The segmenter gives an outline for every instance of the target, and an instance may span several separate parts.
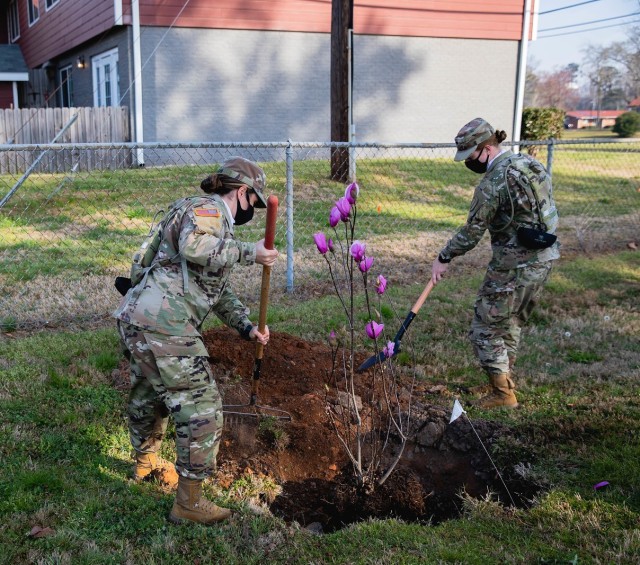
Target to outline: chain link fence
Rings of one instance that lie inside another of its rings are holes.
[[[351,178],[356,178],[362,190],[358,203],[357,234],[375,254],[379,268],[398,283],[424,282],[435,254],[457,227],[464,223],[478,177],[453,160],[454,144],[343,144],[282,142],[278,143],[8,145],[0,146],[0,257],[0,326],[4,332],[50,326],[81,325],[110,316],[120,298],[112,284],[115,276],[128,274],[131,255],[138,247],[157,214],[177,198],[198,193],[200,181],[227,158],[238,154],[260,163],[267,175],[267,194],[276,194],[280,201],[276,245],[282,254],[272,273],[271,291],[304,297],[306,292],[322,292],[318,279],[326,276],[313,242],[313,234],[323,230],[330,236],[329,212]],[[560,238],[565,252],[585,253],[637,243],[640,220],[640,140],[522,142],[515,150],[532,151],[552,171],[555,196],[561,217]],[[257,309],[261,269],[237,268],[232,277],[233,288],[250,308]],[[264,232],[264,213],[258,213],[252,223],[235,229],[239,240],[258,241]],[[488,254],[488,237],[479,245]]]

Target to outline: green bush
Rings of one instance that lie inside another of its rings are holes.
[[[530,107],[523,110],[521,128],[521,138],[524,140],[540,140],[552,138],[558,139],[561,137],[564,126],[565,111],[557,108],[534,108]]]
[[[640,113],[630,111],[622,114],[616,118],[612,131],[620,137],[632,137],[640,128]]]
[[[564,126],[565,111],[561,109],[552,107],[544,108],[536,108],[530,107],[524,109],[522,114],[521,129],[521,139],[526,140],[542,140],[551,138],[560,139]],[[529,146],[527,150],[530,155],[535,156],[537,152],[537,146]]]

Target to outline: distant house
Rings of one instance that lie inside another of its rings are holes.
[[[574,111],[566,112],[564,123],[565,128],[570,129],[578,129],[592,127],[604,128],[611,127],[615,124],[615,119],[626,111],[622,110],[602,110],[598,111],[584,110],[578,110]]]
[[[331,0],[189,0],[0,0],[0,13],[6,14],[9,25],[8,43],[19,47],[30,70],[38,69],[45,82],[37,87],[34,80],[18,88],[21,105],[74,106],[129,106],[133,136],[138,141],[231,141],[330,140]],[[521,0],[481,3],[464,0],[394,0],[354,0],[352,111],[358,142],[451,141],[460,125],[480,115],[499,128],[513,133],[525,3]]]
[[[640,112],[640,97],[633,99],[630,103],[629,102],[628,109],[629,111],[633,111]]]

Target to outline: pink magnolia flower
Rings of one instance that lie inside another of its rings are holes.
[[[345,197],[349,202],[352,206],[356,201],[356,200],[359,195],[359,187],[357,183],[353,182],[346,187],[345,193]]]
[[[347,221],[351,210],[351,205],[347,198],[341,197],[336,203],[336,208],[338,209],[342,221],[345,222]]]
[[[314,233],[313,237],[318,250],[323,255],[327,253],[328,247],[325,234],[323,232],[319,232],[315,234]]]
[[[386,279],[383,275],[379,275],[376,280],[376,292],[381,295],[385,292],[387,284],[387,280]]]
[[[383,348],[383,354],[388,358],[393,356],[395,348],[395,343],[391,341],[388,341],[387,345]]]
[[[337,338],[336,334],[334,330],[332,330],[329,335],[328,341],[331,346],[334,347],[337,345]]]
[[[340,222],[341,218],[341,214],[337,206],[334,206],[331,210],[329,217],[329,223],[332,228],[334,227]]]
[[[351,254],[355,261],[360,262],[364,258],[366,249],[366,245],[358,240],[357,240],[352,243],[350,250]]]
[[[332,252],[333,254],[334,250],[334,244],[332,239],[330,238],[328,241],[327,246],[328,244],[328,250]]]
[[[365,258],[359,262],[359,268],[361,272],[365,273],[370,270],[371,267],[374,261],[374,257],[367,257]]]
[[[379,324],[374,321],[370,321],[370,322],[366,324],[365,329],[367,336],[372,339],[376,339],[384,329],[384,324]]]

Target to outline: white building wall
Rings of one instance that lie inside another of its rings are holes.
[[[330,34],[191,29],[144,28],[142,35],[144,141],[330,141]],[[518,43],[510,41],[465,40],[373,36],[356,36],[354,43],[354,115],[358,142],[452,142],[458,127],[481,114],[497,127],[511,133],[515,93]]]

